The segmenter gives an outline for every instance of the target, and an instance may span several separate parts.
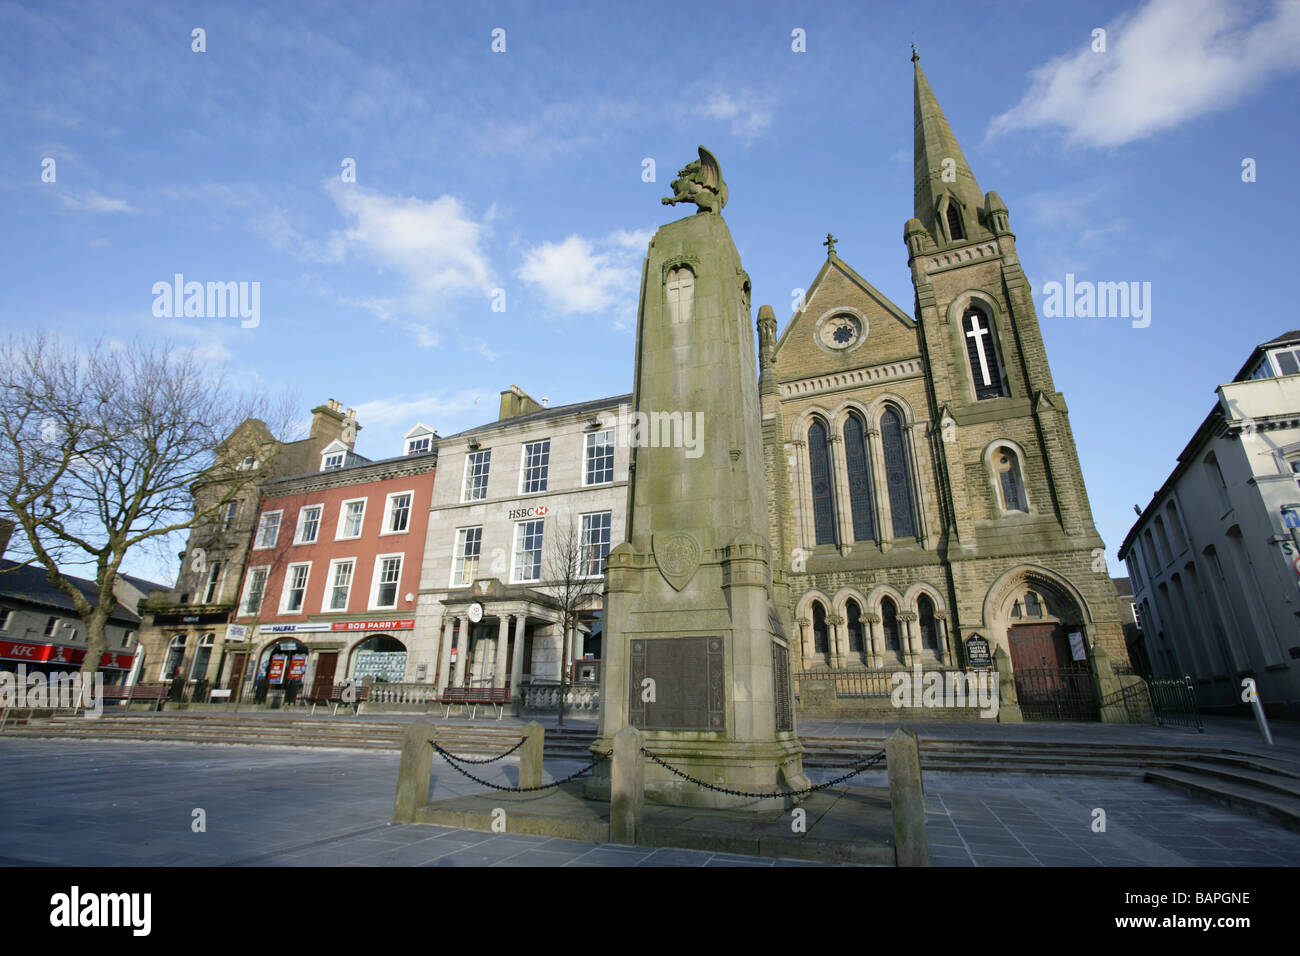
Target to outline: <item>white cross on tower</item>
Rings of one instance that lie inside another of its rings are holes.
[[[977,314],[970,316],[972,328],[965,334],[969,338],[974,339],[981,372],[983,379],[982,384],[986,386],[991,384],[991,380],[987,356],[985,350],[983,337],[989,334],[989,330],[981,327],[980,316]]]

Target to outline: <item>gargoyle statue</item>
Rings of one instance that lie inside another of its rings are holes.
[[[697,205],[699,213],[721,211],[728,199],[727,187],[721,175],[720,166],[715,156],[704,147],[699,146],[699,160],[692,162],[678,172],[679,178],[671,183],[675,195],[661,199],[662,204],[693,203]]]

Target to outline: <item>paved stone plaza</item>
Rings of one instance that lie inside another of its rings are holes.
[[[478,866],[814,865],[697,851],[636,848],[428,826],[390,826],[398,755],[295,748],[0,739],[5,772],[0,784],[0,863],[7,865],[352,866],[399,865]],[[1300,834],[1245,814],[1132,779],[932,773],[926,776],[929,841],[936,866],[1163,866],[1300,865]],[[482,789],[438,764],[430,799],[438,800]],[[518,765],[507,762],[482,771],[485,779],[513,784]],[[562,776],[580,767],[579,762],[548,761],[548,772]],[[1094,807],[1107,811],[1106,833],[1091,831]],[[206,833],[191,832],[194,809],[206,811]],[[884,786],[886,774],[876,771],[859,778],[864,786]],[[827,779],[830,771],[811,771],[814,780]]]

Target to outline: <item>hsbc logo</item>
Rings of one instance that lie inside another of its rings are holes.
[[[509,519],[514,520],[530,518],[544,518],[549,512],[549,507],[544,505],[530,508],[522,508],[514,509],[509,512]]]

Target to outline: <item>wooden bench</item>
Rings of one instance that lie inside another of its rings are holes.
[[[340,704],[352,704],[354,715],[359,709],[359,705],[368,699],[370,690],[369,686],[357,684],[333,684],[316,682],[309,693],[297,698],[305,704],[310,703],[313,716],[318,704],[332,705],[332,715],[336,715]]]
[[[136,701],[146,701],[153,702],[155,711],[160,711],[164,702],[168,699],[170,688],[166,686],[134,685],[130,686],[107,686],[103,688],[102,699],[105,704],[112,703],[124,703],[129,710],[130,703]]]
[[[478,705],[497,707],[498,720],[502,719],[505,705],[511,703],[511,693],[509,688],[485,687],[476,688],[470,687],[449,687],[445,688],[437,703],[444,705],[444,718],[449,716],[451,708],[455,706],[463,706],[471,708],[471,719],[475,718]]]

